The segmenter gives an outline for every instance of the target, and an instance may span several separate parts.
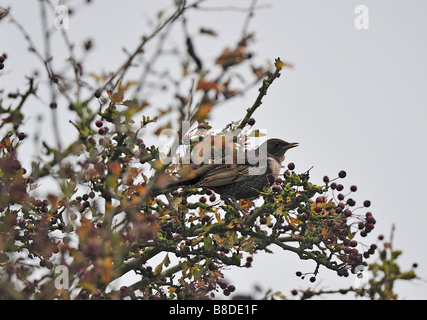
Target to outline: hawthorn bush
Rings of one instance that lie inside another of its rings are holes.
[[[64,68],[54,69],[49,51],[44,55],[13,14],[13,8],[1,8],[1,18],[15,25],[29,45],[29,53],[37,56],[44,69],[44,75],[29,76],[26,88],[15,91],[1,89],[0,199],[0,298],[5,299],[200,299],[215,298],[219,291],[226,296],[232,295],[237,287],[224,281],[223,272],[227,267],[249,268],[259,252],[270,252],[273,245],[316,263],[315,271],[309,273],[297,272],[298,277],[308,276],[313,283],[320,267],[335,271],[338,277],[346,277],[367,267],[373,275],[365,287],[340,289],[335,291],[293,290],[286,294],[276,294],[265,298],[298,296],[304,299],[323,294],[354,292],[358,296],[386,299],[397,297],[393,290],[394,280],[416,278],[414,271],[401,272],[395,260],[400,252],[392,249],[391,242],[384,242],[377,262],[368,265],[366,259],[377,255],[378,247],[369,237],[377,222],[370,210],[370,201],[356,199],[357,186],[349,186],[350,192],[343,192],[346,171],[339,171],[335,177],[325,177],[320,185],[310,181],[310,171],[300,172],[294,163],[287,163],[273,185],[260,193],[261,201],[240,200],[240,206],[248,215],[242,215],[234,207],[225,205],[218,195],[207,189],[163,190],[171,176],[185,176],[198,166],[194,163],[182,164],[182,150],[190,153],[207,144],[214,154],[223,150],[227,136],[234,136],[231,147],[237,150],[246,149],[245,141],[262,137],[262,130],[256,129],[254,116],[269,88],[290,65],[278,58],[267,65],[255,65],[251,49],[255,36],[247,30],[255,9],[255,1],[249,8],[241,37],[234,44],[218,51],[213,62],[197,54],[197,42],[187,29],[188,12],[199,10],[205,1],[174,1],[174,11],[168,16],[159,13],[157,23],[152,32],[144,35],[136,48],[129,52],[121,65],[107,74],[94,74],[86,71],[84,57],[78,57],[66,31],[48,27],[44,31],[47,44],[53,32],[61,33],[70,52]],[[29,141],[24,126],[30,98],[39,98],[39,87],[47,87],[50,94],[48,105],[54,119],[60,113],[68,117],[75,130],[75,139],[64,148],[57,134],[52,141],[38,141],[42,152],[39,158],[33,159],[31,167],[24,167],[20,158],[21,145]],[[230,123],[218,133],[213,131],[212,109],[248,91],[258,93],[253,105],[247,107],[240,121]],[[175,65],[180,66],[179,72],[166,71],[156,65],[156,60],[163,54],[167,37],[177,28],[184,29],[184,43],[174,51]],[[166,156],[160,146],[148,143],[166,129],[174,129],[180,146],[169,151],[172,162],[161,161]],[[169,100],[166,108],[155,108],[144,93],[151,90],[163,91]],[[135,284],[114,288],[110,283],[131,271],[135,273]],[[47,13],[55,10],[52,2],[40,1],[43,25],[49,25]],[[9,67],[6,53],[1,56],[0,78]],[[214,29],[201,28],[199,36],[216,37]],[[37,192],[44,184],[56,185],[56,192]],[[83,44],[87,54],[93,54],[93,41],[85,40]],[[133,78],[127,74],[134,69],[143,70],[142,76]],[[145,46],[151,42],[156,44],[148,51]]]

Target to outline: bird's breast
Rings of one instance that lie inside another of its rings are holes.
[[[281,166],[281,164],[279,162],[272,158],[269,157],[267,158],[268,166],[271,170],[271,174],[276,178],[277,178],[280,172]]]

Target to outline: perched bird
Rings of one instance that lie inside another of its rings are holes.
[[[240,199],[249,199],[257,197],[264,187],[272,185],[278,176],[284,156],[286,151],[294,147],[298,146],[298,143],[289,143],[280,139],[269,139],[260,146],[250,155],[245,155],[243,163],[238,163],[235,158],[232,163],[227,163],[225,158],[218,164],[208,164],[194,171],[189,178],[185,178],[169,183],[164,189],[168,189],[181,187],[192,188],[208,188],[221,195],[224,200],[235,207],[240,211],[242,211],[236,201]]]

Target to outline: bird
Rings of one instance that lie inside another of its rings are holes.
[[[221,196],[227,204],[230,204],[240,211],[244,212],[238,204],[237,200],[244,199],[253,199],[259,196],[259,193],[267,186],[271,186],[278,176],[281,168],[281,163],[287,150],[298,146],[298,143],[290,143],[280,139],[272,138],[266,141],[248,155],[246,153],[242,164],[235,160],[231,163],[224,158],[220,161],[202,166],[194,171],[188,178],[184,178],[168,183],[164,189],[175,189],[180,187],[192,189],[197,188],[205,188],[210,189]]]

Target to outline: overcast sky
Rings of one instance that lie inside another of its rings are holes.
[[[255,31],[256,41],[252,48],[258,61],[273,61],[277,57],[294,64],[294,69],[284,71],[281,78],[275,81],[261,107],[255,114],[257,128],[266,129],[269,136],[300,143],[299,147],[290,151],[286,160],[296,163],[296,170],[302,172],[314,166],[311,172],[314,183],[321,184],[323,175],[334,177],[342,169],[347,171],[346,186],[358,185],[355,200],[371,199],[371,210],[377,221],[376,228],[366,240],[370,245],[380,233],[389,237],[392,224],[396,225],[394,246],[403,250],[404,255],[398,260],[404,270],[409,269],[414,262],[418,262],[417,274],[426,280],[427,268],[426,250],[424,246],[427,222],[427,205],[425,201],[427,174],[427,18],[427,2],[423,0],[366,0],[362,1],[320,0],[277,1],[258,0],[259,8],[250,22],[249,30]],[[70,6],[81,7],[75,17],[71,17],[67,33],[72,41],[80,44],[84,39],[93,38],[96,51],[88,57],[87,66],[96,73],[115,70],[125,58],[122,48],[133,50],[142,35],[149,32],[148,19],[153,19],[160,8],[167,8],[171,1],[133,1],[93,0],[89,6],[81,6],[85,1],[69,1]],[[235,284],[240,294],[250,290],[255,283],[265,289],[282,290],[286,295],[291,289],[311,286],[308,280],[302,281],[294,275],[296,271],[311,272],[315,266],[309,262],[300,262],[294,254],[275,249],[273,254],[256,255],[251,269],[231,269],[225,272],[226,278]],[[243,11],[193,11],[187,16],[190,34],[196,34],[201,26],[212,28],[218,32],[218,39],[201,38],[195,43],[200,56],[213,59],[224,49],[224,45],[233,46],[239,38],[246,15]],[[2,21],[0,25],[0,51],[8,54],[4,74],[0,79],[0,87],[10,91],[24,86],[27,71],[42,68],[27,50],[28,45],[15,27]],[[28,31],[42,49],[38,0],[0,0],[2,6],[11,6],[13,15]],[[256,87],[244,96],[214,110],[211,125],[219,129],[232,120],[240,120],[258,93]],[[35,100],[26,126],[29,134],[39,131],[44,140],[52,141],[48,108]],[[400,298],[427,299],[427,286],[424,279],[408,283],[396,283]],[[353,284],[356,278],[338,278],[335,273],[321,268],[317,283],[318,288],[342,288]],[[248,7],[251,1],[215,1],[206,1],[204,7]],[[359,15],[354,10],[361,4],[369,13],[368,29],[356,29],[355,22]],[[61,117],[61,138],[65,141],[74,134],[65,115]],[[55,59],[67,59],[61,45],[52,49],[59,54]],[[46,126],[37,126],[37,115],[43,115]],[[28,164],[34,151],[28,141]],[[170,39],[178,44],[182,39]]]

